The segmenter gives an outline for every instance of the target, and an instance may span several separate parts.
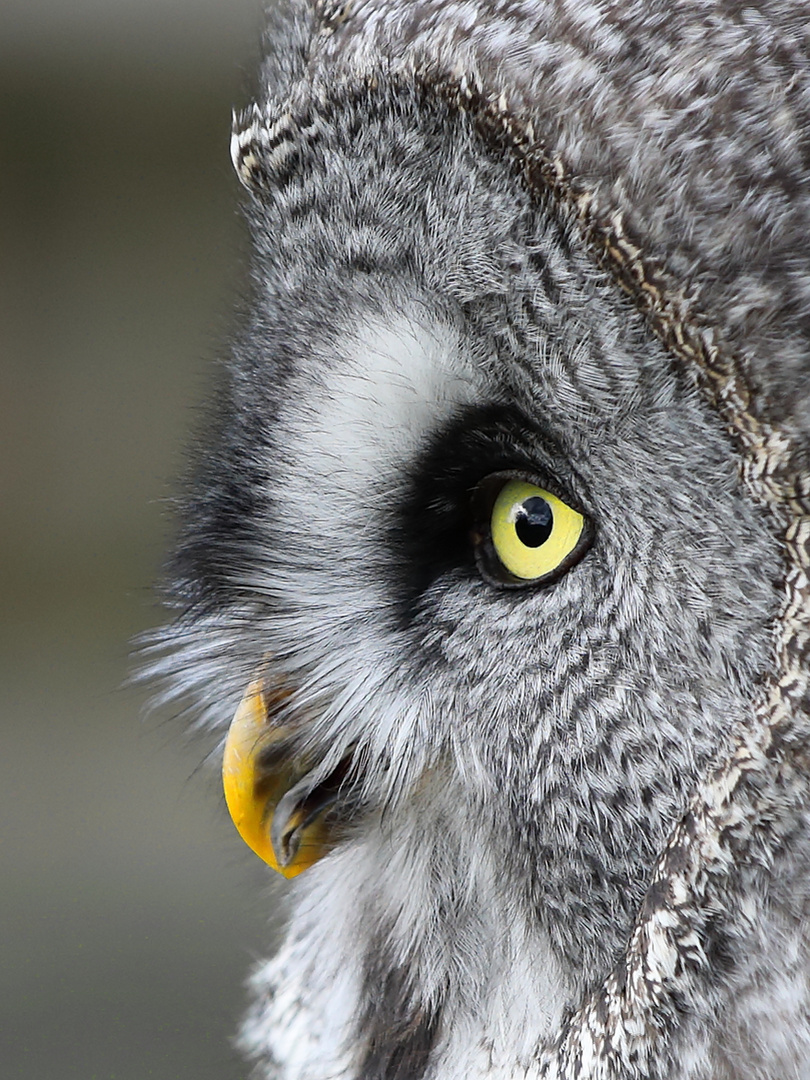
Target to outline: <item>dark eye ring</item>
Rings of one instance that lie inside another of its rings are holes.
[[[558,495],[531,481],[511,474],[493,474],[479,484],[474,495],[476,522],[473,533],[476,561],[483,578],[494,585],[517,587],[535,586],[556,580],[580,560],[592,542],[593,532],[590,520]]]

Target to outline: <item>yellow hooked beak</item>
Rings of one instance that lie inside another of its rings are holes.
[[[346,771],[340,770],[314,788],[307,778],[308,770],[290,756],[290,729],[272,724],[272,717],[284,700],[287,694],[267,695],[262,680],[255,680],[248,687],[237,709],[226,739],[223,762],[223,785],[228,810],[241,837],[258,856],[286,878],[292,878],[312,865],[335,845],[327,815],[336,798]]]

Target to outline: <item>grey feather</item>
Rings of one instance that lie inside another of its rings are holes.
[[[810,25],[804,3],[655,2],[359,0],[353,4],[291,4],[275,14],[258,102],[235,118],[232,149],[253,240],[251,316],[235,345],[211,443],[192,482],[173,572],[178,617],[157,670],[222,734],[251,674],[269,655],[275,676],[294,689],[286,710],[305,751],[329,769],[352,754],[358,808],[337,848],[294,884],[286,945],[254,978],[254,1003],[241,1039],[262,1077],[286,1080],[523,1077],[810,1077],[808,746],[810,327]],[[470,487],[506,463],[558,486],[593,524],[593,545],[578,563],[545,587],[508,591],[481,577],[463,524]]]

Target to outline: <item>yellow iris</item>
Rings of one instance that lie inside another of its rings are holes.
[[[542,578],[556,570],[576,548],[582,535],[585,522],[583,516],[553,494],[535,485],[519,480],[510,480],[502,488],[493,506],[491,517],[491,536],[494,549],[504,569],[515,578],[528,581]]]

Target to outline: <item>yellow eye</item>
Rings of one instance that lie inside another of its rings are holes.
[[[584,535],[585,523],[583,516],[547,490],[521,480],[509,480],[500,491],[492,508],[490,526],[492,546],[504,570],[515,579],[522,581],[536,581],[570,565]]]

